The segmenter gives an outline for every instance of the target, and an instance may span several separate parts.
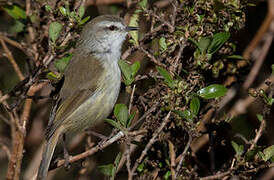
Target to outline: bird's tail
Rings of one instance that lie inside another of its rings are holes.
[[[55,132],[51,138],[46,142],[43,151],[42,160],[40,164],[37,176],[37,180],[46,180],[49,167],[54,151],[59,138],[60,133],[57,131],[55,131]]]

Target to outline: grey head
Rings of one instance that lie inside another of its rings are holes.
[[[87,24],[85,26],[80,36],[80,39],[76,48],[83,53],[91,53],[97,56],[101,57],[106,55],[110,55],[119,56],[120,54],[122,44],[125,39],[127,34],[129,30],[136,30],[136,28],[126,26],[122,18],[110,15],[103,15],[97,17],[93,19]]]

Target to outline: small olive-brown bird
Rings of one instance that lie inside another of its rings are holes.
[[[64,82],[59,94],[57,102],[49,121],[46,134],[46,141],[44,147],[42,158],[38,172],[37,179],[42,180],[46,179],[48,170],[58,139],[64,134],[73,134],[86,128],[94,125],[106,118],[111,112],[119,94],[121,77],[121,72],[119,68],[118,63],[121,53],[121,47],[129,30],[137,30],[137,27],[128,27],[121,18],[109,15],[103,15],[95,18],[85,25],[81,33],[80,38],[74,51],[73,56],[65,70],[64,75]]]

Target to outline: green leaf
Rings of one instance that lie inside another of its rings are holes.
[[[131,78],[134,78],[136,74],[140,68],[140,63],[141,62],[137,61],[130,66],[131,70]]]
[[[46,78],[54,82],[59,82],[57,81],[61,80],[61,76],[56,74],[53,72],[49,72],[48,74],[47,72]]]
[[[26,24],[24,24],[18,20],[15,20],[15,23],[10,27],[10,31],[15,33],[19,33],[23,31],[24,31],[25,25]]]
[[[143,0],[138,3],[138,4],[140,8],[145,9],[146,9],[147,5],[147,0]]]
[[[166,39],[163,37],[162,36],[159,40],[160,51],[163,52],[167,50],[167,48]]]
[[[67,9],[62,6],[61,7],[60,5],[59,10],[63,16],[67,16],[68,14]]]
[[[123,129],[121,125],[115,121],[111,119],[104,119],[106,122],[118,129],[121,130]]]
[[[198,48],[203,55],[206,51],[211,42],[211,38],[207,37],[202,37],[198,43]]]
[[[138,71],[140,67],[140,62],[138,61],[137,60],[134,64],[130,65],[123,60],[119,60],[118,63],[121,70],[123,74],[123,76],[124,82],[126,86],[130,85],[134,80],[135,76]]]
[[[245,159],[246,161],[250,161],[253,160],[257,153],[259,152],[260,148],[256,146],[253,148],[253,149],[245,153]]]
[[[64,73],[64,71],[69,62],[72,57],[72,54],[67,54],[67,55],[60,59],[56,60],[54,64],[57,69],[60,73]]]
[[[48,12],[52,12],[52,7],[49,5],[45,5],[45,10]]]
[[[121,70],[123,74],[125,84],[128,85],[130,84],[131,78],[131,74],[132,74],[131,70],[132,70],[130,66],[123,60],[119,60],[118,63]]]
[[[130,79],[131,73],[131,69],[129,65],[130,64],[127,64],[124,60],[120,60],[118,61],[119,67],[120,67],[123,74],[125,78],[126,79]]]
[[[74,20],[78,17],[75,11],[73,11],[69,13],[69,17]]]
[[[119,152],[116,157],[114,163],[114,167],[117,168],[121,159],[122,155],[122,154],[123,153]]]
[[[198,97],[193,97],[195,98],[192,98],[190,105],[190,109],[193,114],[196,115],[198,114],[200,107],[200,101]]]
[[[79,22],[79,25],[82,25],[86,23],[90,18],[90,16],[88,16],[86,17]]]
[[[244,146],[242,145],[238,145],[236,142],[232,141],[231,140],[231,144],[236,153],[236,157],[237,155],[238,157],[242,155],[244,151]]]
[[[256,114],[257,118],[260,122],[263,120],[263,116],[260,114]]]
[[[57,22],[52,22],[49,27],[49,37],[54,44],[55,42],[58,38],[62,29],[63,26],[61,26],[63,25]]]
[[[112,179],[114,180],[115,174],[117,170],[118,166],[122,156],[122,154],[123,153],[119,152],[116,157],[114,163],[114,170],[112,172]]]
[[[221,48],[225,42],[229,39],[230,35],[230,33],[226,32],[219,32],[221,33],[217,33],[213,35],[212,40],[207,50],[208,55],[209,54],[213,54]]]
[[[139,18],[139,13],[135,11],[135,12],[131,17],[129,22],[129,26],[136,27],[140,26],[138,25],[139,23],[138,24]],[[132,41],[135,46],[138,46],[139,44],[138,39],[139,39],[138,35],[138,31],[130,31],[129,33],[133,41]]]
[[[268,147],[263,150],[264,158],[264,159],[262,160],[267,161],[274,156],[274,145],[272,145]]]
[[[26,15],[25,11],[23,9],[16,5],[7,5],[3,6],[3,9],[12,17],[17,20],[21,19],[25,19],[27,18]]]
[[[167,71],[161,67],[160,66],[156,66],[157,71],[161,74],[164,78],[165,83],[171,88],[174,88],[175,84],[174,85],[174,81],[168,71]]]
[[[78,15],[81,20],[82,18],[83,17],[85,13],[85,9],[84,5],[81,5],[78,10]]]
[[[104,165],[98,166],[99,171],[105,175],[111,177],[113,173],[113,170],[115,173],[114,165],[112,164],[107,164],[109,165]]]
[[[128,113],[128,109],[126,105],[124,104],[116,104],[114,108],[114,114],[118,121],[121,123],[123,127],[127,127],[128,117],[129,117]]]
[[[171,175],[171,171],[167,171],[164,176],[164,180],[168,180]]]
[[[132,121],[136,114],[136,112],[133,112],[129,117],[128,123],[127,124],[127,128],[130,127]]]
[[[180,117],[189,121],[192,121],[194,117],[194,115],[191,111],[187,110],[181,111],[177,110],[173,110],[173,112],[174,112],[180,116]]]
[[[142,172],[144,169],[144,162],[140,164],[137,168],[138,173],[139,172]]]
[[[217,84],[214,84],[210,85],[206,87],[201,89],[197,92],[199,96],[205,99],[217,98],[225,95],[227,91],[227,87],[226,89],[223,85]]]
[[[274,75],[274,64],[271,65],[272,75]]]

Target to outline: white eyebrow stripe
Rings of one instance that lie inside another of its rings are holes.
[[[116,22],[104,21],[100,23],[100,26],[112,26],[113,25],[121,29],[123,29],[125,27],[122,23],[118,22]]]

